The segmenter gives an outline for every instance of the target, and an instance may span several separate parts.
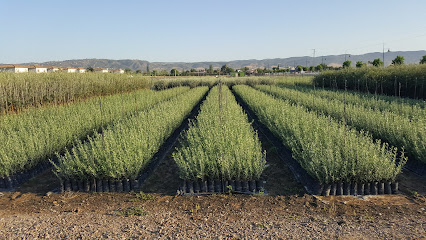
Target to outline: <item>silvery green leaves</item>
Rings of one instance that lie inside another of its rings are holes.
[[[342,181],[347,182],[355,181],[364,182],[393,180],[400,171],[406,160],[403,154],[397,158],[396,149],[373,139],[368,133],[350,128],[343,123],[324,115],[319,115],[314,112],[309,112],[306,108],[296,105],[284,100],[278,99],[247,86],[235,86],[235,91],[257,115],[262,123],[268,127],[274,134],[280,138],[285,146],[292,150],[293,156],[310,175],[324,184]],[[399,159],[400,165],[395,164]]]
[[[226,86],[221,85],[212,88],[204,103],[202,104],[200,112],[195,121],[191,121],[189,129],[183,135],[180,141],[180,145],[173,154],[175,160],[179,167],[181,178],[187,180],[209,179],[216,180],[254,180],[259,179],[263,171],[266,167],[266,152],[262,152],[262,148],[256,132],[253,129],[242,109],[237,103],[232,93]]]
[[[208,90],[208,87],[198,87],[154,106],[144,111],[133,114],[131,117],[118,122],[104,130],[102,134],[100,133],[88,138],[88,141],[79,143],[64,155],[59,157],[59,163],[56,167],[57,174],[60,178],[71,179],[125,179],[123,178],[135,179],[141,173],[164,142],[181,123]]]
[[[84,102],[40,108],[29,108],[19,114],[13,114],[5,115],[0,118],[0,166],[0,177],[7,176],[29,169],[53,156],[56,152],[63,153],[65,149],[87,138],[88,135],[93,135],[110,125],[114,124],[121,119],[125,119],[139,112],[147,109],[159,103],[189,90],[188,86],[173,89],[156,92],[157,91],[143,90],[129,93],[90,99]]]

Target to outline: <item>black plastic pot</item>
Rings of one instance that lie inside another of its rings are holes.
[[[336,191],[336,195],[343,195],[343,184],[342,182],[338,182],[337,185]]]
[[[391,185],[391,190],[392,194],[398,194],[398,190],[399,192],[398,187],[398,182],[392,182]]]
[[[229,180],[229,182],[228,180],[229,184],[231,187],[232,188],[231,191],[236,191],[236,185],[234,180]],[[227,189],[228,192],[230,189]]]
[[[108,180],[104,179],[103,181],[102,179],[103,192],[109,192],[109,184]]]
[[[350,182],[346,182],[344,183],[343,184],[343,195],[350,195],[351,188],[351,184]]]
[[[255,180],[251,180],[250,182],[249,180],[249,191],[252,192],[256,192],[257,188],[256,187],[256,181]]]
[[[77,192],[78,190],[78,185],[77,181],[73,179],[72,181],[71,179],[71,185],[72,191],[73,191]]]
[[[83,192],[84,190],[84,181],[83,180],[79,180],[78,183],[78,191]]]
[[[378,194],[384,194],[384,187],[385,189],[384,184],[385,186],[384,182],[379,182],[378,185]]]
[[[371,186],[372,185],[368,182],[364,184],[364,195],[370,195]]]
[[[130,184],[129,179],[124,179],[123,182],[123,191],[126,192],[130,192]]]
[[[208,182],[209,181],[206,180],[202,181],[202,192],[208,192]]]
[[[223,192],[228,192],[229,188],[228,190],[229,182],[228,180],[224,180],[223,182],[222,180],[222,186]]]
[[[84,180],[83,183],[83,191],[86,192],[90,192],[90,184],[88,180]]]
[[[123,192],[123,181],[121,180],[116,180],[115,183],[116,187],[116,191],[119,192]]]
[[[249,185],[248,181],[244,181],[240,182],[242,183],[242,192],[249,192]]]
[[[193,194],[194,192],[194,185],[192,181],[188,182],[186,182],[186,192],[189,193]]]
[[[239,180],[235,181],[235,191],[238,192],[242,192],[242,185],[241,181],[237,181]]]
[[[109,186],[110,192],[116,192],[116,181],[111,179],[110,181],[109,179]]]
[[[214,180],[214,188],[215,192],[219,193],[223,192],[222,187],[222,182],[219,180]]]
[[[131,185],[131,190],[136,191],[134,192],[139,192],[139,181],[136,179],[134,179],[130,181]]]
[[[194,181],[194,192],[196,193],[200,193],[201,189],[200,191],[200,182],[198,181]]]
[[[376,182],[372,182],[370,185],[371,189],[370,187],[370,194],[373,195],[377,195],[378,193],[378,183]]]
[[[209,179],[208,182],[208,190],[207,188],[208,192],[214,192],[214,180]]]
[[[68,192],[72,190],[71,185],[71,184],[70,180],[65,180],[64,183],[64,191],[67,191]]]
[[[365,193],[365,184],[363,183],[359,183],[357,184],[358,186],[357,190],[358,188],[357,194],[360,195],[364,195]]]
[[[0,178],[0,188],[6,188],[4,178],[2,178],[4,177]]]
[[[384,189],[385,193],[386,194],[392,194],[391,182],[385,182],[384,186],[385,185]]]
[[[103,192],[102,180],[101,179],[97,179],[96,182],[96,192]]]
[[[96,179],[92,179],[91,181],[90,179],[90,191],[92,192],[96,192]]]
[[[325,185],[323,185],[322,191],[321,195],[324,196],[329,196],[330,194],[331,189],[331,185],[329,184]]]
[[[256,191],[259,192],[264,191],[264,185],[263,180],[256,180]]]
[[[350,191],[350,195],[353,195],[354,196],[358,194],[358,186],[357,182],[352,182],[351,185]]]
[[[337,184],[336,183],[332,183],[331,185],[330,194],[332,196],[336,195],[337,189]]]

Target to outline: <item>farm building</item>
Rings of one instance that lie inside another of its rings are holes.
[[[48,68],[44,66],[29,66],[28,68],[28,72],[44,73],[48,72],[47,70]]]
[[[95,73],[96,72],[107,73],[110,71],[106,68],[94,68]]]
[[[81,73],[85,73],[86,71],[86,69],[84,68],[79,67],[78,69],[77,67],[77,72]]]
[[[49,66],[47,68],[47,72],[55,72],[60,70],[60,68],[59,67]]]
[[[123,69],[113,69],[112,68],[111,73],[120,73],[121,74],[125,72]]]
[[[9,64],[5,64],[7,65],[0,65],[0,71],[15,72],[15,73],[28,72],[28,70],[29,66],[19,65]]]

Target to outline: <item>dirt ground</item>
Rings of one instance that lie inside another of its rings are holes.
[[[405,171],[400,178],[401,195],[365,196],[339,196],[323,197],[306,195],[302,185],[297,183],[293,175],[278,156],[277,152],[264,135],[260,135],[263,146],[267,151],[268,168],[261,177],[266,183],[266,194],[250,196],[244,195],[217,195],[192,197],[174,196],[180,184],[176,165],[169,154],[142,187],[143,193],[51,193],[52,190],[58,189],[59,183],[53,174],[49,171],[23,185],[14,192],[0,192],[0,239],[149,239],[153,238],[168,239],[284,239],[290,238],[303,239],[426,239],[426,179]]]

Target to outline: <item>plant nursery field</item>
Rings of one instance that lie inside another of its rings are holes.
[[[24,238],[173,238],[224,238],[228,239],[283,238],[340,238],[344,239],[399,238],[420,239],[426,236],[426,110],[422,85],[410,75],[402,94],[391,94],[391,76],[378,84],[384,91],[370,91],[374,84],[368,78],[383,79],[371,73],[351,72],[348,76],[363,76],[360,87],[354,78],[349,84],[345,76],[329,73],[323,77],[296,76],[230,77],[174,77],[164,78],[123,75],[79,74],[0,74],[0,236],[5,239]],[[407,79],[400,77],[397,85]]]

